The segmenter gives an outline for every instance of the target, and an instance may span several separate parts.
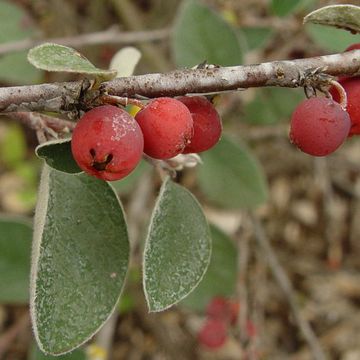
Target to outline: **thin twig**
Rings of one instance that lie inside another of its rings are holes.
[[[155,30],[123,32],[117,29],[117,27],[103,31],[79,35],[71,37],[66,37],[42,39],[27,39],[19,41],[0,44],[0,55],[4,55],[10,53],[29,49],[43,43],[54,43],[77,48],[91,45],[116,44],[121,44],[121,45],[162,40],[168,38],[171,32],[169,28]]]
[[[268,263],[270,269],[276,281],[286,296],[292,311],[295,320],[312,353],[313,358],[316,360],[325,360],[326,357],[316,336],[307,320],[303,316],[300,309],[294,294],[294,290],[290,281],[287,275],[279,262],[278,258],[273,250],[260,221],[256,217],[256,216],[250,213],[250,218],[253,224],[255,237],[259,247],[261,248]]]
[[[270,62],[243,66],[202,68],[198,69],[188,69],[178,70],[167,73],[150,74],[118,78],[102,84],[101,93],[124,97],[151,98],[165,96],[173,97],[186,94],[220,92],[253,87],[275,86],[288,87],[292,88],[301,86],[304,74],[310,70],[321,68],[322,73],[335,76],[340,75],[354,75],[360,73],[360,49],[347,52],[303,59]],[[74,111],[80,104],[84,90],[82,81],[73,82],[0,88],[0,112],[26,111]]]

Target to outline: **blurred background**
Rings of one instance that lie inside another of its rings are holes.
[[[291,304],[294,300],[302,318],[311,325],[329,359],[360,360],[360,223],[357,219],[360,215],[360,140],[354,135],[337,152],[326,158],[314,158],[298,151],[288,140],[289,119],[294,108],[305,97],[302,89],[263,88],[227,93],[215,97],[214,101],[223,120],[224,136],[218,147],[202,156],[203,165],[178,173],[177,180],[192,191],[200,201],[211,224],[214,244],[213,258],[208,273],[197,289],[180,304],[162,313],[149,315],[144,302],[141,277],[141,250],[147,225],[161,181],[155,170],[145,161],[126,179],[114,184],[123,202],[128,217],[132,247],[132,263],[125,290],[115,314],[100,333],[80,350],[59,359],[313,359]],[[134,74],[169,71],[178,68],[191,67],[203,62],[225,66],[256,63],[274,60],[302,58],[344,51],[347,46],[360,41],[360,36],[332,28],[302,24],[303,17],[314,9],[342,1],[300,0],[216,0],[198,1],[160,0],[7,0],[0,2],[0,86],[24,85],[77,79],[73,75],[41,72],[27,62],[26,53],[31,44],[28,39],[60,42],[77,49],[98,67],[107,69],[113,55],[126,44],[136,47],[143,54]],[[31,225],[42,162],[34,154],[37,141],[35,131],[2,115],[0,119],[0,305],[0,360],[49,359],[36,350],[28,318],[28,283],[30,260]],[[219,297],[236,308],[234,321],[228,327],[225,339],[218,346],[200,337],[209,316],[209,304]],[[286,294],[268,264],[269,255],[259,241],[259,230],[275,254],[282,271],[288,275],[294,288]],[[119,32],[136,32],[136,36],[124,43]],[[360,5],[359,1],[342,2]]]

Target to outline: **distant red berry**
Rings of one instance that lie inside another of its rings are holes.
[[[171,158],[183,152],[193,135],[193,121],[189,109],[181,102],[172,98],[163,97],[152,100],[146,107],[137,113],[135,118],[140,126],[144,136],[144,152],[151,157],[158,159],[166,159]]]
[[[227,337],[227,327],[225,322],[221,320],[217,319],[208,319],[203,326],[200,331],[198,335],[198,339],[199,343],[210,349],[216,349],[224,345],[226,341]]]
[[[347,112],[343,110],[339,104],[330,99],[322,97],[315,97],[302,101],[296,108],[292,115],[289,138],[299,149],[308,154],[316,156],[325,156],[335,151],[345,140],[349,133],[351,123],[350,118]]]
[[[206,312],[207,316],[212,318],[217,319],[227,320],[229,317],[229,304],[228,300],[223,297],[218,296],[212,298],[206,309]]]
[[[129,174],[136,166],[141,159],[143,150],[143,136],[140,128],[136,121],[124,110],[114,106],[108,105],[103,105],[86,112],[78,122],[73,132],[71,144],[72,152],[75,160],[81,169],[89,174],[108,181],[118,180]]]
[[[357,134],[358,136],[360,133],[360,77],[347,77],[338,81],[343,87],[346,93],[347,97],[347,107],[346,109],[350,117],[351,121],[351,127],[349,135],[350,136]],[[336,102],[340,101],[339,91],[334,86],[330,90],[331,95]]]
[[[193,119],[194,133],[190,143],[184,149],[183,153],[197,153],[205,151],[211,148],[219,141],[222,130],[222,125],[220,116],[211,102],[202,96],[194,96],[192,97],[187,96],[178,98],[178,100],[185,104],[190,111]]]

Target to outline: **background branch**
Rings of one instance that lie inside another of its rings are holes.
[[[177,70],[167,73],[150,74],[118,78],[102,84],[100,92],[107,94],[125,97],[151,98],[163,96],[175,96],[198,93],[209,93],[235,90],[252,87],[277,86],[295,88],[303,85],[303,79],[307,72],[321,68],[321,73],[335,76],[340,75],[360,75],[360,50],[355,50],[338,54],[328,55],[303,59],[269,62],[260,64],[228,67],[217,67],[202,69],[189,69]],[[29,111],[72,111],[81,105],[83,86],[83,81],[74,82],[0,88],[0,112]],[[94,93],[94,99],[99,94]]]

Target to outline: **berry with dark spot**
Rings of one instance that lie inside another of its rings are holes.
[[[115,106],[109,105],[103,105],[95,108],[84,114],[77,124],[73,132],[71,144],[72,153],[75,160],[81,169],[89,174],[101,179],[109,181],[118,180],[123,178],[129,174],[137,165],[141,159],[143,151],[143,136],[140,128],[137,122],[124,110]]]

